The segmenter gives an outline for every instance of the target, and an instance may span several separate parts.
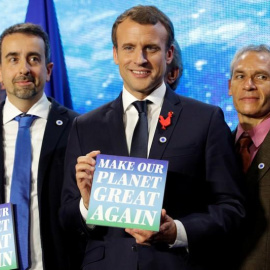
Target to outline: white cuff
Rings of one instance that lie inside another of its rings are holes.
[[[81,214],[84,220],[85,222],[87,218],[88,211],[85,207],[83,203],[83,199],[81,197],[80,202],[80,204],[79,205]]]
[[[84,221],[86,221],[88,213],[88,211],[85,207],[83,203],[83,199],[81,197],[79,206],[81,214],[81,215]],[[93,229],[95,228],[95,225],[91,224],[86,224],[88,228]]]
[[[177,236],[175,241],[174,244],[168,246],[172,247],[170,248],[183,247],[188,247],[188,243],[186,231],[182,223],[178,220],[174,220],[176,226],[177,232]]]

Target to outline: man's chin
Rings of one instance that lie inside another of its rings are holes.
[[[35,97],[38,93],[36,90],[37,89],[15,89],[14,91],[14,95],[18,98],[28,100],[26,99],[31,99]]]

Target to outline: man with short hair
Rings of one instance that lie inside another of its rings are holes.
[[[233,97],[233,102],[239,118],[239,123],[234,134],[235,138],[236,148],[241,158],[243,170],[247,187],[247,217],[245,226],[241,231],[241,256],[236,260],[240,261],[240,270],[270,269],[270,258],[269,254],[270,250],[270,210],[269,206],[270,198],[270,96],[270,48],[266,45],[250,45],[240,49],[235,55],[231,63],[231,77],[229,81],[229,95]]]
[[[227,261],[220,261],[225,245],[225,238],[238,227],[245,213],[242,203],[242,197],[239,186],[241,179],[235,159],[230,131],[224,120],[222,109],[178,95],[165,85],[164,80],[167,67],[173,59],[174,28],[168,17],[154,6],[136,6],[126,11],[117,18],[112,28],[113,56],[123,80],[123,90],[117,99],[77,118],[74,122],[70,135],[65,164],[65,178],[60,215],[63,226],[68,230],[76,231],[88,235],[88,242],[82,268],[86,270],[124,270],[164,270],[223,269]],[[169,162],[160,228],[159,232],[98,226],[89,228],[85,224],[95,166],[95,157],[100,153],[121,156],[136,156],[159,160],[168,160]],[[148,147],[134,147],[136,124],[139,118],[137,108],[140,104],[145,106],[144,116],[147,112],[147,126],[142,141],[147,137]],[[173,112],[170,124],[164,130],[158,121],[159,115],[167,116],[168,112]]]
[[[10,202],[14,203],[19,265],[19,269],[30,269],[34,270],[51,269],[73,270],[79,268],[80,261],[77,252],[79,248],[78,244],[73,236],[69,234],[69,240],[58,222],[58,212],[60,205],[60,201],[64,170],[64,159],[67,141],[72,122],[78,114],[58,104],[54,99],[46,97],[44,91],[45,83],[50,80],[53,65],[50,61],[50,48],[47,34],[38,25],[27,23],[13,25],[7,29],[0,35],[0,80],[6,90],[7,98],[0,106],[0,125],[1,129],[0,136],[1,145],[0,158],[0,203]],[[30,145],[21,145],[22,152],[18,157],[19,151],[17,147],[22,118],[33,118],[33,122],[30,128]],[[26,161],[26,153],[30,153],[29,169],[30,173],[29,178],[23,178]],[[25,200],[29,206],[22,210],[21,206]],[[16,162],[21,159],[23,166],[18,166]],[[26,192],[15,189],[20,185]],[[22,200],[17,200],[22,192]],[[30,220],[26,217],[26,211],[30,216]],[[29,199],[25,193],[29,193]],[[27,227],[22,227],[24,223]]]

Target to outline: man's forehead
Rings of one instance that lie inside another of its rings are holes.
[[[21,33],[13,33],[4,37],[3,41],[2,42],[2,51],[13,51],[11,50],[19,51],[27,49],[32,50],[33,50],[33,48],[38,51],[44,51],[45,45],[45,44],[42,38],[38,36]]]
[[[127,19],[120,23],[117,30],[117,39],[121,39],[125,42],[129,39],[136,41],[141,37],[146,38],[152,39],[154,36],[160,39],[162,39],[167,40],[167,36],[168,34],[166,28],[159,21],[155,24],[141,24],[135,21],[130,19]]]
[[[265,52],[264,52],[249,51],[242,54],[237,61],[239,63],[246,61],[251,61],[249,62],[255,61],[259,61],[267,63],[270,61],[270,54]]]
[[[234,69],[235,71],[238,70],[244,69],[247,70],[262,69],[262,67],[264,67],[263,69],[270,69],[270,54],[269,54],[265,52],[256,52],[250,51],[252,52],[247,52],[241,55],[237,61],[236,61]]]
[[[26,33],[16,32],[17,33],[12,33],[7,35],[3,38],[2,43],[11,42],[20,42],[20,41],[24,43],[30,42],[41,43],[39,44],[43,43],[44,45],[44,39],[43,41],[42,37],[35,35]]]

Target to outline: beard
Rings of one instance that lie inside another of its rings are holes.
[[[16,77],[13,81],[13,85],[16,85],[16,82],[22,81],[26,81],[34,83],[33,84],[25,86],[22,86],[18,87],[14,86],[12,93],[12,94],[21,99],[30,99],[36,95],[37,95],[38,91],[35,85],[35,80],[33,76],[29,75],[24,75],[22,76]]]
[[[14,87],[13,92],[12,94],[21,99],[30,99],[36,95],[37,95],[37,92],[36,87],[31,87],[27,86],[29,87],[19,87],[21,88]]]

